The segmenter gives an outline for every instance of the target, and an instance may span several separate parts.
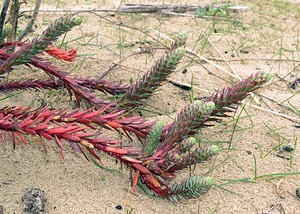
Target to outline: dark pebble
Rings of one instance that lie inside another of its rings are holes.
[[[182,71],[183,74],[187,73],[187,69],[185,67]]]
[[[289,146],[283,146],[282,149],[288,152],[294,151],[293,150],[293,148]]]
[[[300,188],[297,188],[296,191],[296,195],[300,200]]]
[[[122,206],[121,205],[117,205],[115,208],[118,210],[122,210]]]
[[[3,181],[2,184],[6,185],[10,185],[14,182],[11,180],[5,180],[7,181]]]
[[[294,90],[297,89],[298,85],[300,85],[300,78],[296,79],[295,81],[292,81],[294,82],[290,84],[290,88]]]
[[[250,52],[248,50],[244,49],[240,49],[240,53],[244,54],[248,54]]]

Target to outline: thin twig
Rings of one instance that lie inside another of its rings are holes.
[[[293,72],[297,70],[300,66],[300,62],[299,64],[295,66],[292,70],[288,72],[285,76],[281,77],[279,75],[275,75],[280,79],[277,81],[282,81],[283,80]]]
[[[117,23],[113,21],[110,20],[104,16],[100,15],[95,12],[91,11],[81,11],[76,13],[72,14],[74,15],[79,14],[79,13],[83,13],[87,12],[94,15],[107,22],[116,26],[121,27],[127,28],[130,29],[135,30],[142,33],[152,39],[156,42],[167,48],[168,48],[168,46],[162,43],[157,39],[149,33],[147,32],[148,30],[147,28],[145,31],[140,29],[140,28],[127,25],[122,22]]]
[[[277,112],[276,112],[272,110],[266,109],[262,107],[258,106],[248,103],[247,103],[244,101],[240,102],[250,107],[252,107],[266,112],[276,115],[280,116],[285,118],[296,122],[300,122],[300,119],[298,118],[297,118],[290,116]]]
[[[239,61],[278,61],[295,62],[300,62],[300,60],[291,59],[285,58],[287,59],[271,58],[240,58],[238,59],[226,59],[226,61],[230,62]],[[223,59],[221,59],[211,58],[208,57],[206,58],[212,61],[220,62],[224,62],[225,60]]]
[[[191,14],[178,13],[174,12],[166,11],[162,11],[162,14],[165,15],[171,15],[176,16],[187,17],[198,18],[208,20],[213,20],[230,21],[234,21],[236,20],[225,18],[214,16],[202,16]]]
[[[9,6],[10,0],[5,0],[2,8],[0,19],[0,41],[1,43],[3,31],[5,20],[5,19],[7,12]]]
[[[211,41],[209,38],[207,40],[209,43],[217,52],[225,62],[232,72],[233,73],[234,73],[237,78],[237,80],[238,78],[240,82],[242,79],[239,75],[233,68],[231,65],[220,51]],[[256,98],[254,93],[252,91],[250,94],[254,100],[257,104],[260,104],[260,101]]]
[[[36,0],[36,2],[34,10],[32,15],[30,21],[26,27],[22,32],[20,36],[18,37],[18,41],[21,41],[28,33],[32,31],[32,28],[38,14],[41,3],[41,0]]]
[[[230,76],[234,78],[238,78],[236,76],[222,67],[213,62],[209,60],[205,57],[197,53],[190,49],[191,48],[186,47],[187,52],[191,54],[196,56],[202,60],[212,65],[220,70],[224,72]],[[163,38],[173,42],[174,40],[162,33],[154,29],[151,30],[155,32],[155,33]]]
[[[20,6],[19,4],[19,0],[13,0],[12,5],[11,3],[10,14],[10,22],[12,26],[12,30],[9,34],[7,38],[8,41],[15,41],[17,32],[18,25],[19,13]]]
[[[162,12],[163,10],[176,11],[194,11],[198,8],[203,7],[203,5],[173,5],[162,5],[164,6],[156,5],[144,5],[124,4],[126,5],[121,5],[116,9],[104,8],[100,8],[80,9],[61,9],[63,10],[55,9],[43,9],[39,10],[39,12],[48,13],[72,13],[91,12],[99,12],[128,13],[153,13]],[[22,10],[25,12],[32,12],[32,10]]]
[[[135,55],[145,53],[149,53],[150,49],[146,49],[144,50],[139,51],[141,52],[131,54],[117,62],[112,62],[112,63],[109,67],[109,68],[102,72],[96,79],[97,80],[99,80],[106,76],[109,72],[119,65],[125,60]]]
[[[39,12],[42,13],[77,13],[94,12],[119,12],[115,9],[102,9],[96,8],[93,8],[89,9],[39,9]],[[32,12],[35,10],[27,9],[22,9],[21,12]]]
[[[136,4],[123,4],[125,5],[120,5],[118,8],[118,12],[125,13],[158,13],[166,11],[173,12],[179,12],[181,13],[189,11],[194,11],[198,9],[199,8],[203,8],[209,6],[207,5],[156,5]]]
[[[241,81],[242,79],[238,74],[233,68],[231,65],[220,51],[211,41],[209,38],[207,40],[210,45],[214,48],[224,61],[230,69],[232,72],[233,73],[235,74],[236,78],[240,80]]]
[[[291,108],[291,107],[281,103],[273,99],[263,95],[259,94],[258,96],[260,96],[264,98],[269,100],[270,101],[275,103],[279,106],[286,109],[287,110],[291,111],[292,112],[297,115],[299,115],[300,111],[299,113],[296,109]]]

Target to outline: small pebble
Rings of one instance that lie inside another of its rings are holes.
[[[7,181],[3,181],[2,184],[7,185],[9,185],[13,183],[13,181],[11,180],[5,180]]]
[[[118,210],[122,210],[122,206],[121,205],[117,205],[115,208]]]
[[[182,71],[183,74],[187,73],[187,69],[185,67]]]
[[[244,49],[240,49],[240,53],[244,54],[248,54],[250,52],[248,50]]]
[[[300,200],[300,188],[297,188],[296,191],[296,195]]]
[[[288,152],[294,151],[293,150],[293,148],[289,146],[283,146],[282,149]]]
[[[298,85],[300,85],[300,78],[299,78],[294,81],[293,82],[292,84],[291,82],[290,88],[294,90],[297,89]]]

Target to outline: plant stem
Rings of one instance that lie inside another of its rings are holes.
[[[2,38],[3,40],[2,36],[4,27],[5,19],[7,12],[9,6],[10,0],[4,0],[4,1],[0,17],[0,45],[2,42]]]
[[[36,2],[34,10],[32,15],[30,21],[26,27],[22,32],[18,38],[18,41],[21,41],[28,33],[32,31],[32,28],[38,14],[41,2],[41,0],[36,0]]]

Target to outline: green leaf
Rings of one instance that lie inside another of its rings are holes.
[[[155,150],[157,147],[161,138],[162,133],[164,124],[160,121],[158,121],[152,128],[150,132],[147,136],[146,139],[146,143],[145,154],[148,155],[152,155]]]
[[[197,198],[202,194],[206,193],[211,187],[214,183],[214,181],[212,177],[207,177],[193,176],[179,184],[174,184],[169,190],[167,198],[173,202],[177,202],[183,200]]]

